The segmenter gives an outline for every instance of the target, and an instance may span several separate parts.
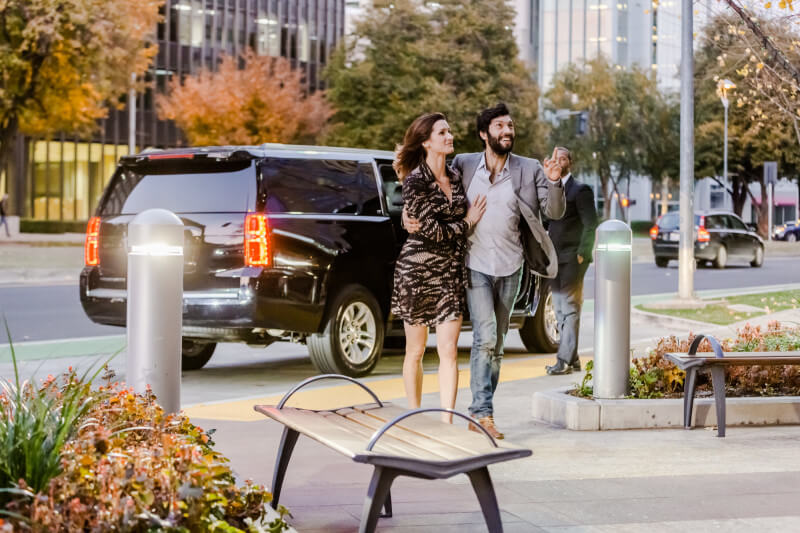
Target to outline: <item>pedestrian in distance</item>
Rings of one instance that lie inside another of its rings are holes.
[[[555,158],[545,160],[544,169],[538,160],[512,154],[515,137],[515,126],[508,107],[502,103],[478,113],[477,133],[485,148],[483,152],[458,154],[451,165],[463,178],[463,184],[470,206],[485,198],[486,213],[469,236],[466,262],[468,279],[467,300],[473,335],[470,362],[472,402],[469,408],[470,414],[496,439],[505,438],[494,422],[493,398],[498,384],[505,340],[513,307],[518,293],[524,268],[545,277],[555,277],[557,266],[555,250],[540,220],[540,213],[554,220],[562,216],[564,209],[564,193],[560,178],[561,171]],[[404,210],[404,224],[410,233],[417,231],[421,224],[410,210]],[[470,430],[479,431],[471,425]]]
[[[548,232],[557,252],[558,260],[558,275],[549,281],[560,335],[560,340],[556,364],[545,368],[549,375],[560,375],[582,370],[577,351],[581,309],[583,298],[583,282],[585,274],[591,261],[598,218],[594,201],[594,193],[589,186],[578,181],[571,174],[572,156],[568,148],[556,147],[557,157],[561,171],[566,200],[565,215],[560,219],[549,222]]]
[[[429,327],[435,327],[439,362],[439,383],[441,407],[454,409],[458,385],[457,341],[466,307],[465,296],[466,273],[464,260],[467,235],[483,216],[486,206],[485,198],[477,195],[469,208],[460,173],[446,165],[446,156],[453,152],[453,137],[445,116],[440,113],[428,113],[416,118],[406,131],[402,144],[398,146],[394,166],[402,185],[404,208],[417,222],[415,232],[405,241],[396,263],[391,309],[393,314],[403,320],[406,338],[406,349],[403,367],[403,379],[409,407],[420,407],[423,375],[422,362],[426,346]],[[453,415],[443,412],[442,420],[451,424]]]
[[[7,220],[7,212],[8,194],[4,193],[0,199],[0,225],[4,226],[7,237],[11,237]]]

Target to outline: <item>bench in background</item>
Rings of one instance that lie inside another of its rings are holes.
[[[718,340],[711,336],[701,334],[696,337],[690,346],[688,353],[668,353],[664,356],[686,372],[686,377],[684,385],[684,427],[690,430],[692,426],[692,415],[693,403],[697,382],[697,373],[701,371],[710,372],[714,396],[718,430],[718,437],[725,437],[725,404],[726,400],[725,389],[725,368],[732,366],[777,365],[795,365],[800,364],[800,351],[774,352],[732,352],[724,353]],[[696,354],[698,347],[704,339],[708,340],[714,352]]]

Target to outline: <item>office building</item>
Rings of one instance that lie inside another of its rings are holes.
[[[181,135],[174,123],[157,119],[154,94],[165,91],[170,78],[194,73],[203,68],[214,68],[225,54],[239,54],[249,46],[259,54],[289,58],[294,67],[304,71],[306,81],[312,90],[322,87],[321,73],[332,50],[344,33],[344,0],[167,0],[162,10],[163,19],[155,33],[159,51],[146,78],[151,87],[136,97],[136,151],[151,147],[170,147],[184,144]],[[100,121],[97,133],[91,138],[78,138],[65,134],[57,134],[49,140],[21,136],[17,139],[10,168],[0,181],[0,192],[9,191],[12,214],[36,220],[81,221],[88,219],[113,172],[118,158],[128,153],[128,109],[111,109],[107,118]]]

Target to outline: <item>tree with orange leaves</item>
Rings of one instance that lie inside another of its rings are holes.
[[[159,9],[164,0],[0,0],[0,168],[4,168],[11,151],[12,143],[17,134],[46,135],[61,131],[86,134],[97,127],[97,119],[107,116],[109,102],[114,102],[131,87],[131,74],[140,75],[146,71],[158,48],[149,44],[159,18]]]
[[[254,145],[266,142],[289,143],[312,143],[322,131],[332,112],[321,92],[308,93],[300,71],[292,69],[287,59],[257,55],[251,49],[239,57],[225,56],[216,72],[205,69],[183,80],[173,79],[166,94],[156,96],[159,118],[173,120],[184,133],[191,145]],[[239,68],[241,60],[244,68]]]

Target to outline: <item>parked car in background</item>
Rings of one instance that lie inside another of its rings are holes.
[[[717,268],[725,268],[730,259],[747,260],[753,268],[762,266],[764,258],[764,243],[760,236],[743,222],[738,216],[731,212],[710,212],[694,214],[694,255],[699,267],[710,261]],[[651,228],[650,233],[656,266],[666,267],[671,259],[678,260],[679,238],[679,212],[671,212],[659,217],[656,224]]]
[[[800,241],[800,222],[796,221],[787,221],[785,224],[775,227],[773,231],[773,238],[776,240],[781,240],[791,242]]]
[[[361,376],[372,372],[385,346],[403,347],[403,323],[389,312],[395,261],[407,234],[400,225],[403,203],[391,152],[308,146],[264,145],[257,147],[213,147],[149,152],[123,157],[87,227],[85,266],[80,277],[80,299],[85,312],[95,323],[126,326],[128,224],[139,211],[162,207],[176,213],[184,223],[183,341],[182,362],[184,370],[201,368],[210,359],[218,342],[240,342],[265,346],[279,340],[306,343],[313,364],[322,372]],[[511,320],[529,351],[554,352],[558,348],[558,337],[548,285],[526,271]],[[464,329],[471,328],[465,316]]]

